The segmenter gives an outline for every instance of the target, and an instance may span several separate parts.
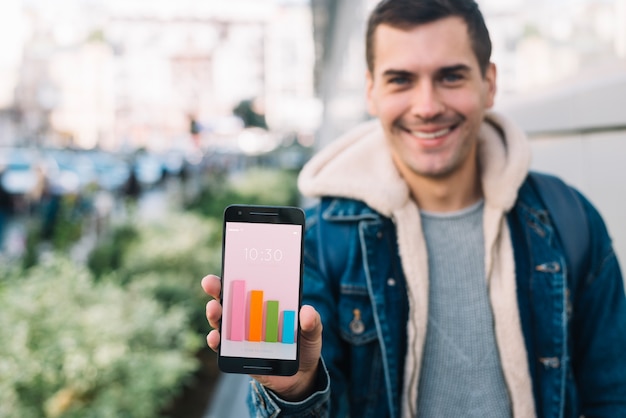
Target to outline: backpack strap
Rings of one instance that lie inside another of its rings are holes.
[[[530,171],[529,179],[543,202],[563,246],[566,262],[571,272],[577,283],[586,270],[590,246],[590,237],[588,220],[581,199],[575,191],[560,179],[551,175]]]

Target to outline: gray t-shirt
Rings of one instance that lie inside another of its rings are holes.
[[[429,283],[429,317],[418,392],[418,418],[443,417],[462,417],[499,418],[512,416],[510,401],[501,366],[494,333],[494,321],[489,300],[484,261],[483,210],[483,201],[455,213],[440,214],[421,212],[421,218],[428,251]]]

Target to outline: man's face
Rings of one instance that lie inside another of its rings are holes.
[[[469,164],[474,164],[478,132],[486,110],[492,106],[495,93],[495,66],[490,64],[483,78],[477,59],[472,50],[466,24],[459,17],[450,17],[404,30],[382,25],[377,28],[374,37],[374,70],[367,73],[367,99],[370,113],[380,119],[394,159],[403,175],[442,178],[450,177]]]

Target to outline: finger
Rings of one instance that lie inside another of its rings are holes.
[[[251,376],[264,385],[280,395],[282,399],[293,401],[301,401],[311,394],[315,387],[315,379],[321,353],[322,337],[322,322],[319,314],[312,306],[304,305],[300,310],[299,318],[300,320],[300,363],[298,373],[294,376]]]
[[[312,306],[308,305],[302,305],[300,312],[300,322],[302,335],[309,339],[315,340],[320,338],[322,330],[322,325],[320,316],[318,312]]]
[[[308,305],[303,305],[300,311],[301,341],[301,359],[300,370],[303,371],[315,370],[318,365],[318,361],[321,353],[322,339],[322,331],[323,327],[319,313],[313,307]]]
[[[217,299],[212,299],[207,303],[206,308],[206,316],[210,326],[216,329],[220,327],[219,326],[221,321],[222,311],[222,307]]]
[[[216,352],[218,351],[218,349],[220,342],[221,337],[218,331],[216,330],[212,330],[207,336],[207,343],[210,348]]]
[[[201,285],[204,291],[209,295],[216,299],[219,299],[221,290],[221,281],[219,277],[215,275],[210,274],[206,276],[201,280]]]

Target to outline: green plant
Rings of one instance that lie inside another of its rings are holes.
[[[96,249],[90,263],[91,268],[98,266],[100,271],[111,271],[99,280],[113,282],[136,293],[148,296],[166,309],[174,308],[183,311],[192,330],[203,340],[209,329],[205,316],[205,306],[208,299],[199,286],[199,279],[208,272],[218,272],[221,264],[221,222],[210,219],[189,212],[169,214],[166,220],[119,225]],[[162,411],[162,416],[175,417],[200,417],[204,410],[206,399],[210,394],[218,374],[214,353],[203,343],[196,353],[199,363],[191,381],[185,386],[180,396],[172,400]],[[113,260],[114,265],[106,265]]]
[[[27,269],[38,264],[41,251],[42,243],[48,243],[51,249],[59,253],[67,253],[71,247],[77,243],[82,236],[84,231],[85,215],[89,212],[89,208],[85,201],[77,196],[56,196],[51,198],[41,207],[39,216],[28,220],[25,246],[25,250],[21,258],[22,268]]]
[[[204,335],[208,330],[208,325],[204,316],[204,306],[208,300],[199,285],[200,278],[209,272],[219,272],[221,261],[221,235],[219,222],[190,213],[171,213],[165,222],[144,222],[138,221],[132,225],[119,225],[113,233],[96,247],[89,258],[89,266],[96,276],[147,295],[161,303],[165,308],[176,307],[185,311],[194,329]]]
[[[81,207],[81,202],[72,196],[62,199],[61,204],[61,209],[57,219],[53,231],[52,240],[52,244],[55,249],[59,251],[67,251],[73,244],[79,240],[83,232],[83,211]]]
[[[0,290],[0,303],[3,311],[0,320],[0,416],[73,418],[78,417],[154,417],[165,404],[175,396],[191,373],[198,367],[194,355],[202,344],[202,339],[190,327],[186,311],[175,306],[167,308],[144,293],[140,288],[120,286],[111,280],[94,281],[89,271],[54,255],[50,261],[27,271],[24,277],[18,277],[15,270],[3,269]]]
[[[135,226],[128,224],[115,225],[109,236],[93,249],[88,257],[87,265],[97,278],[115,271],[122,266],[124,257],[129,246],[138,239],[139,232]]]
[[[204,314],[207,297],[199,285],[199,279],[210,272],[219,272],[221,268],[221,223],[211,219],[206,219],[190,213],[171,214],[167,222],[140,225],[140,237],[128,250],[125,261],[117,273],[120,280],[141,288],[166,306],[176,306],[186,310],[192,324],[199,333],[206,334],[208,327]]]
[[[297,173],[293,171],[264,168],[253,168],[233,177],[226,179],[219,176],[208,182],[206,186],[196,199],[189,204],[188,208],[210,218],[221,219],[225,207],[234,203],[264,205],[297,205],[299,198],[297,186]]]
[[[27,223],[26,235],[25,250],[22,256],[22,260],[21,262],[23,270],[33,266],[34,266],[38,263],[39,259],[39,253],[38,255],[40,240],[41,242],[41,227],[40,222],[32,221]]]

